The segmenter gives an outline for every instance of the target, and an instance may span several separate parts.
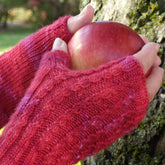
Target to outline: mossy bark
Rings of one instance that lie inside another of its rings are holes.
[[[150,104],[149,108],[145,117],[138,127],[129,134],[124,137],[118,139],[117,141],[110,145],[108,149],[102,151],[96,155],[88,158],[81,164],[88,165],[152,165],[165,165],[165,78],[162,85],[162,86],[152,102]],[[151,41],[156,42],[160,44],[160,49],[159,54],[162,60],[161,66],[165,69],[164,61],[165,47],[165,0],[81,0],[80,5],[80,10],[85,6],[90,3],[92,4],[95,9],[95,14],[94,21],[100,21],[104,20],[109,21],[115,21],[120,22],[129,26],[133,29],[139,33],[144,35]]]

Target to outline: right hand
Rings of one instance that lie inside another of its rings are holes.
[[[151,42],[149,42],[144,36],[142,37],[146,44],[144,46],[140,51],[133,55],[138,61],[140,64],[143,70],[143,71],[145,75],[152,66],[152,68],[151,72],[146,79],[146,85],[148,93],[149,101],[151,102],[161,86],[164,73],[164,70],[160,67],[159,66],[161,62],[160,58],[158,57],[157,53],[159,49],[159,45],[155,43]],[[67,44],[62,40],[58,38],[59,39],[56,39],[54,43],[53,50],[62,50],[68,53],[67,50]]]
[[[134,55],[134,56],[139,62],[144,72],[145,75],[151,67],[152,68],[150,73],[146,79],[146,85],[148,93],[149,101],[151,102],[161,86],[163,78],[164,72],[164,70],[160,67],[159,66],[161,62],[161,61],[157,54],[159,49],[159,45],[158,44],[153,42],[149,42],[147,38],[143,36],[141,36],[141,37],[145,43],[144,47],[138,52],[135,54]]]

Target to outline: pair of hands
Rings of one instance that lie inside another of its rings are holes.
[[[143,36],[140,37],[144,40],[145,44],[144,46],[140,51],[133,55],[139,62],[144,72],[145,75],[152,66],[152,69],[150,74],[146,79],[146,85],[148,93],[149,101],[152,101],[155,95],[161,86],[162,81],[163,77],[164,71],[163,69],[159,67],[161,61],[157,54],[159,49],[159,45],[155,43],[151,42],[149,42],[147,38]],[[92,6],[88,5],[80,14],[69,18],[67,23],[68,27],[68,31],[69,30],[71,34],[73,34],[80,28],[85,25],[90,23],[92,20],[94,16],[94,10]],[[67,52],[67,44],[62,40],[58,38],[54,42],[52,50],[62,50],[66,52]]]

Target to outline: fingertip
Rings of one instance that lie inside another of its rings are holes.
[[[146,79],[146,83],[148,94],[149,99],[151,102],[158,91],[162,84],[164,73],[164,69],[161,68],[157,66],[158,67],[153,67],[151,72],[150,74]]]
[[[140,34],[139,36],[141,37],[145,44],[149,43],[149,41],[145,36]]]
[[[160,68],[160,72],[163,78],[165,72],[163,68],[159,67]]]
[[[91,13],[92,19],[94,17],[94,13],[95,11],[92,5],[88,4],[90,5],[87,5],[87,11]]]
[[[161,64],[161,60],[159,56],[157,56],[154,64],[153,63],[153,67],[158,66]]]
[[[92,5],[88,4],[82,11],[78,16],[81,21],[82,19],[82,23],[85,25],[91,22],[92,22],[94,15],[94,7],[93,9]]]
[[[72,34],[74,34],[77,30],[86,25],[92,22],[94,15],[94,9],[91,5],[87,5],[82,11],[81,13],[68,19],[67,25],[68,27],[69,32]]]
[[[155,50],[158,52],[160,48],[159,44],[155,43],[154,42],[155,46]]]
[[[90,15],[94,15],[94,9],[92,5],[90,4],[89,4],[86,6],[85,7],[81,12],[80,15],[87,14],[85,13],[90,13]]]
[[[155,77],[157,77],[160,82],[162,82],[164,74],[164,69],[158,66],[154,67],[153,68],[153,76],[155,73]],[[151,75],[152,77],[152,72]]]
[[[52,47],[52,51],[57,50],[61,50],[66,52],[67,53],[68,52],[67,48],[67,44],[65,43],[66,42],[59,38],[56,38],[54,42]]]
[[[62,41],[60,38],[56,38],[54,41],[53,45],[52,50],[55,50],[61,45]]]

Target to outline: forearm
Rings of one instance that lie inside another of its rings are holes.
[[[56,66],[56,60],[60,61],[59,56],[57,58],[51,53],[45,57],[51,60],[43,62],[32,83],[4,131],[0,139],[0,163],[13,165],[24,164],[39,164],[70,165],[88,156],[97,152],[102,149],[107,147],[118,138],[129,132],[136,127],[143,118],[146,112],[148,105],[148,100],[147,91],[145,85],[145,77],[141,68],[137,61],[131,57],[115,61],[97,69],[90,70],[85,72],[80,72],[72,71],[62,65]],[[55,55],[59,54],[57,51]]]
[[[45,27],[23,40],[11,50],[5,53],[0,56],[0,128],[4,126],[4,125],[8,120],[9,116],[13,113],[14,109],[19,102],[23,96],[33,77],[38,68],[42,55],[47,51],[51,50],[53,42],[54,42],[55,38],[59,37],[68,42],[71,36],[70,32],[68,30],[67,25],[67,21],[69,17],[65,17],[58,20],[51,25]]]

